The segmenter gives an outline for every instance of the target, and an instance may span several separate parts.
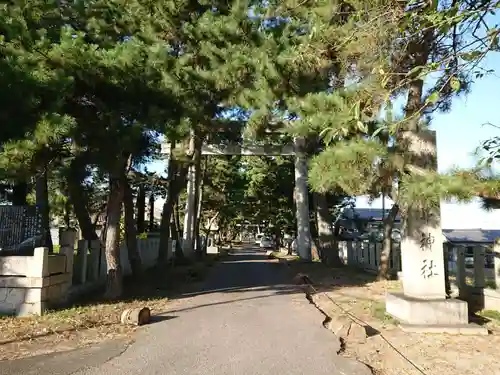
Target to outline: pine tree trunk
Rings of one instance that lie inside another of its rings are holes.
[[[201,240],[200,229],[202,214],[202,208],[204,188],[204,180],[206,172],[207,166],[207,160],[206,157],[204,163],[203,168],[200,174],[199,181],[198,195],[196,211],[196,219],[194,229],[195,247],[195,251],[199,253],[203,253],[202,244]],[[200,158],[201,156],[201,148],[200,150]]]
[[[51,237],[50,228],[50,208],[49,204],[48,181],[47,171],[45,167],[38,172],[36,180],[35,190],[36,192],[36,204],[39,209],[41,214],[42,224],[42,242],[43,246],[49,248],[49,253],[53,253],[53,245]]]
[[[280,250],[281,246],[281,227],[280,227],[277,225],[275,225],[274,235],[275,239],[275,248],[278,252]]]
[[[328,206],[327,194],[315,193],[314,196],[318,229],[318,244],[320,251],[322,263],[332,266],[338,266],[342,265],[338,250],[338,246],[335,246],[335,237],[332,226],[333,220],[330,214]]]
[[[155,196],[153,191],[150,192],[149,201],[149,217],[148,230],[149,232],[153,232],[155,229],[154,215],[155,205]]]
[[[96,233],[94,224],[92,222],[91,217],[87,209],[86,204],[86,199],[84,191],[81,185],[81,181],[77,180],[73,175],[69,175],[67,179],[67,183],[69,199],[73,207],[74,213],[77,219],[80,230],[81,230],[83,239],[88,241],[93,240],[99,239]]]
[[[123,290],[122,269],[120,261],[120,251],[119,247],[120,239],[120,227],[121,209],[124,192],[124,188],[120,178],[110,176],[110,188],[107,207],[106,232],[105,235],[105,250],[107,265],[107,279],[105,297],[112,300],[119,298],[122,294]]]
[[[158,265],[163,265],[167,263],[168,257],[168,251],[169,245],[171,224],[171,220],[173,208],[173,202],[172,198],[169,193],[163,205],[162,212],[162,217],[160,225],[160,238],[158,256]]]
[[[383,244],[380,256],[380,259],[378,271],[378,280],[387,280],[391,278],[389,273],[390,267],[390,263],[392,248],[392,232],[394,227],[394,223],[396,218],[399,211],[399,206],[396,204],[394,204],[389,212],[388,216],[384,219],[383,228]]]
[[[133,277],[139,279],[142,274],[142,263],[137,244],[137,234],[134,217],[134,209],[132,189],[131,188],[128,180],[124,175],[122,185],[123,183],[124,197],[123,195],[125,231],[125,237],[128,257]]]
[[[309,213],[310,231],[311,239],[317,239],[319,234],[319,231],[317,219],[317,215],[315,215],[315,193],[309,192],[308,197],[309,209]]]
[[[169,181],[168,189],[162,209],[162,215],[160,225],[160,237],[158,253],[158,265],[165,265],[168,259],[169,242],[171,235],[170,231],[171,227],[171,220],[174,203],[177,198],[175,194],[175,190],[177,166],[172,150],[175,148],[174,142],[171,146],[171,151],[169,157],[167,168],[167,174]]]
[[[25,182],[16,182],[13,187],[13,192],[11,197],[12,205],[17,206],[23,206],[27,205],[28,184]]]
[[[170,233],[172,241],[172,247],[175,240],[175,248],[172,248],[173,253],[174,251],[174,256],[176,260],[183,260],[184,258],[182,250],[182,247],[179,241],[179,234],[175,225],[175,221],[173,217],[172,215],[172,219],[170,223]]]
[[[195,151],[193,156],[193,160],[195,175],[195,196],[194,203],[195,203],[193,219],[192,228],[192,232],[191,236],[193,244],[192,247],[195,252],[197,248],[199,229],[199,213],[201,209],[201,205],[200,198],[201,200],[202,178],[202,156],[201,151],[202,143],[200,137],[197,137],[196,142],[196,146]]]
[[[174,211],[175,215],[174,220],[176,230],[179,238],[183,238],[182,237],[183,230],[180,217],[180,209],[179,198],[178,196],[175,202]]]
[[[177,203],[180,192],[185,185],[185,181],[187,172],[187,167],[181,166],[179,164],[173,157],[173,153],[171,153],[167,172],[170,180],[166,197],[162,210],[162,215],[160,227],[160,239],[158,257],[158,264],[165,264],[168,259],[168,254],[169,242],[171,235],[170,230],[175,201]],[[175,254],[175,258],[183,258],[182,247],[179,253],[177,246],[176,245]],[[172,143],[172,148],[176,147]]]
[[[136,222],[137,232],[140,233],[144,233],[145,231],[145,213],[146,195],[145,188],[143,185],[139,185],[136,203],[136,209],[137,215]]]

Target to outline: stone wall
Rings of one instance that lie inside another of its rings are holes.
[[[49,255],[47,248],[35,248],[33,256],[0,256],[0,314],[11,315],[20,315],[41,314],[46,309],[64,302],[71,285],[72,259],[72,255],[67,256],[63,254],[57,255]]]
[[[82,240],[78,242],[78,248],[74,263],[74,276],[73,278],[74,284],[79,284],[100,283],[106,279],[107,267],[105,254],[104,250],[101,246],[100,241],[93,241],[89,242]],[[147,269],[155,266],[158,257],[159,241],[159,236],[151,236],[145,239],[137,239],[137,244],[143,267]],[[128,250],[126,244],[120,245],[120,257],[124,275],[131,275],[131,270],[128,255]],[[173,248],[175,248],[175,242],[169,240],[168,259],[173,258]]]

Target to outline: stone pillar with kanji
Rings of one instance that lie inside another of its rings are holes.
[[[466,302],[455,299],[447,298],[445,265],[444,260],[444,238],[441,227],[440,209],[439,204],[420,205],[413,202],[404,202],[401,214],[403,221],[401,247],[402,281],[403,287],[403,293],[388,293],[386,299],[386,311],[402,323],[401,327],[407,331],[426,332],[449,332],[456,329],[458,334],[462,332],[483,334],[488,332],[482,327],[468,324],[468,307]],[[422,131],[418,133],[407,132],[402,139],[406,142],[405,148],[410,156],[409,161],[413,169],[412,173],[425,173],[437,171],[436,135],[434,131]]]

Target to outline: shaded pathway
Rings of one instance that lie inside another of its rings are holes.
[[[364,366],[352,360],[337,356],[338,345],[331,333],[322,327],[323,316],[307,301],[302,292],[287,283],[287,276],[284,267],[268,261],[265,253],[254,251],[240,251],[216,265],[203,285],[184,295],[183,301],[164,315],[175,318],[150,325],[139,333],[134,343],[124,351],[110,356],[100,364],[95,362],[81,364],[80,369],[70,373],[81,375],[206,375],[210,374],[219,375],[233,374],[244,375],[276,374],[291,375],[369,375],[370,371]],[[51,362],[64,361],[65,353],[52,357]],[[44,374],[59,374],[59,372],[44,368]],[[0,368],[0,374],[12,375],[16,372],[3,372]],[[100,355],[104,358],[106,349],[102,348]]]

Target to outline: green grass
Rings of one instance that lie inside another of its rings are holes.
[[[486,318],[488,318],[494,320],[500,321],[500,312],[499,312],[495,310],[484,310],[480,312],[480,315]]]
[[[485,284],[486,288],[492,289],[496,289],[496,284],[494,280],[487,280]]]
[[[268,256],[269,259],[281,259],[294,260],[299,259],[299,256],[289,256],[288,254],[278,251],[272,251]]]
[[[383,323],[396,325],[400,323],[399,322],[386,312],[385,303],[383,302],[373,302],[372,307],[372,316],[377,319],[383,322]]]

